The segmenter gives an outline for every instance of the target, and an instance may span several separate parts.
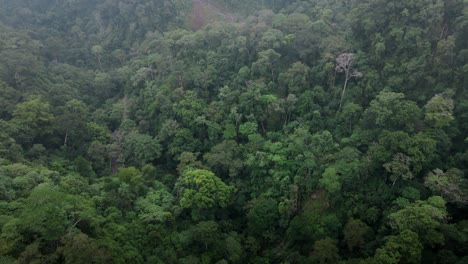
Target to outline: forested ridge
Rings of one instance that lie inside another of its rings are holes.
[[[468,0],[191,0],[0,0],[0,263],[332,263],[355,264],[432,263],[459,264],[468,262]]]

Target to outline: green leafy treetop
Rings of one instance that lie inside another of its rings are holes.
[[[192,209],[192,216],[196,217],[193,218],[197,218],[193,213],[201,210],[217,208],[217,207],[224,208],[228,206],[231,200],[231,196],[233,192],[233,187],[227,185],[211,171],[200,169],[196,169],[194,170],[188,170],[184,172],[177,183],[180,196],[180,205],[184,208]]]

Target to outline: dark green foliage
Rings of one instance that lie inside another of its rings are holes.
[[[352,0],[348,1],[302,0],[186,0],[96,1],[0,0],[0,263],[377,263],[465,263],[468,257],[467,209],[468,201],[468,99],[468,8],[465,0]]]

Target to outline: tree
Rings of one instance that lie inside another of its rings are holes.
[[[275,49],[280,49],[286,42],[284,39],[284,35],[280,30],[274,29],[267,29],[263,34],[258,44],[258,49],[260,50]]]
[[[463,205],[468,203],[468,196],[466,190],[467,185],[467,181],[463,177],[463,173],[460,169],[452,168],[445,172],[439,169],[436,169],[428,173],[425,179],[424,185],[437,194],[439,194],[447,201]]]
[[[154,189],[149,191],[144,198],[140,197],[136,202],[136,209],[139,213],[139,217],[143,222],[148,224],[157,223],[164,223],[173,219],[173,215],[171,211],[174,204],[175,200],[174,196],[169,192],[168,188],[161,183],[156,181]]]
[[[347,244],[349,250],[352,252],[356,249],[362,249],[366,242],[368,236],[372,229],[359,219],[353,219],[351,218],[346,224],[343,231],[344,235],[344,240]]]
[[[137,168],[133,167],[122,167],[118,169],[117,176],[121,182],[125,183],[120,186],[124,192],[129,191],[134,199],[132,201],[126,201],[132,203],[135,198],[138,196],[146,193],[147,188],[144,184],[142,174]]]
[[[311,255],[311,263],[326,264],[330,263],[335,263],[339,262],[340,259],[338,247],[336,245],[337,241],[330,238],[326,238],[324,239],[318,240],[314,243],[313,247],[313,251]]]
[[[340,55],[336,58],[336,62],[335,71],[339,73],[344,73],[345,75],[345,80],[342,91],[340,100],[339,109],[340,110],[341,108],[343,99],[345,94],[348,81],[352,78],[360,78],[364,75],[362,73],[354,70],[353,66],[355,62],[355,54],[351,53],[344,53]]]
[[[241,242],[241,236],[235,232],[231,232],[226,237],[225,242],[224,240],[224,245],[226,245],[225,250],[227,251],[226,254],[228,258],[232,263],[236,263],[241,261],[244,255],[244,248]]]
[[[278,209],[278,203],[274,199],[262,197],[260,197],[249,202],[249,210],[247,214],[248,226],[249,233],[255,236],[260,236],[272,239],[272,235],[274,234],[276,228],[276,224],[279,218]]]
[[[184,92],[183,99],[179,101],[173,105],[174,111],[176,117],[178,122],[194,131],[196,130],[196,124],[197,118],[203,115],[203,111],[206,109],[206,105],[204,101],[198,98],[197,94],[193,91]]]
[[[411,136],[404,132],[400,131],[392,132],[385,131],[380,134],[379,143],[383,148],[376,158],[387,162],[384,166],[389,172],[396,173],[392,178],[394,180],[398,180],[399,178],[410,179],[437,158],[436,145],[436,141],[427,134],[421,133]],[[392,161],[388,162],[391,158],[393,153],[393,157]]]
[[[333,193],[341,189],[341,185],[339,179],[339,177],[335,168],[331,167],[328,167],[322,175],[322,177],[319,181],[321,187],[325,188],[328,192]]]
[[[61,179],[60,186],[63,190],[65,192],[68,194],[79,195],[89,193],[90,189],[88,182],[85,178],[81,177],[78,175],[68,175],[62,178]]]
[[[207,162],[218,175],[229,175],[230,177],[234,177],[238,175],[243,166],[242,160],[239,157],[240,153],[240,149],[236,142],[232,140],[226,140],[221,143],[213,147],[210,152],[206,153],[204,156],[204,158]]]
[[[219,236],[220,234],[218,230],[218,224],[214,221],[201,221],[195,225],[190,228],[191,233],[194,241],[199,243],[203,246],[203,251],[207,252],[210,249],[214,253],[218,245],[217,243],[221,242]]]
[[[62,192],[56,187],[49,184],[41,184],[34,189],[29,197],[25,201],[24,208],[17,222],[17,224],[23,234],[32,239],[36,234],[40,234],[40,239],[47,241],[54,241],[59,239],[68,232],[70,232],[82,222],[88,222],[88,226],[96,213],[89,201]]]
[[[125,136],[124,135],[123,144],[123,149],[125,161],[130,164],[134,165],[138,165],[142,166],[155,160],[160,157],[162,152],[162,148],[158,140],[146,134],[141,134],[136,132],[132,132]]]
[[[76,263],[76,264],[99,263],[105,263],[111,261],[109,253],[104,250],[100,248],[98,243],[95,239],[91,238],[87,235],[82,233],[74,234],[75,233],[70,233],[61,238],[61,243],[64,245],[56,251],[61,252],[65,260],[64,263],[69,264]]]
[[[339,230],[341,230],[341,224],[335,214],[329,214],[324,212],[322,208],[318,208],[318,204],[312,208],[308,208],[293,218],[288,226],[286,234],[289,242],[300,245],[303,248],[309,250],[315,241],[328,238],[337,238]],[[315,203],[319,203],[318,201],[314,201]]]
[[[400,130],[412,132],[421,123],[422,117],[422,113],[420,109],[414,101],[405,100],[405,95],[402,93],[397,93],[384,90],[379,93],[375,99],[371,101],[370,105],[365,111],[363,120],[365,128],[375,128],[391,130]]]
[[[12,28],[1,25],[0,28],[0,39],[2,39],[0,46],[0,57],[2,57],[2,61],[0,63],[0,78],[8,84],[13,87],[20,90],[25,93],[32,94],[43,89],[46,89],[46,85],[42,82],[40,76],[45,74],[46,70],[39,55],[42,44],[39,40],[34,40],[25,33]]]
[[[94,90],[90,91],[94,96],[93,100],[94,99],[99,102],[100,101],[105,100],[110,98],[118,92],[116,89],[116,85],[112,77],[109,73],[103,72],[99,72],[94,76],[93,84]],[[113,106],[122,107],[121,109],[113,109],[111,110],[117,112],[119,111],[123,111],[123,107],[121,102],[118,102]],[[123,118],[122,114],[119,118]]]
[[[17,90],[16,90],[12,88],[2,81],[0,79],[0,105],[2,105],[2,109],[0,111],[0,118],[7,120],[12,114],[13,111],[15,106],[19,101],[20,97],[20,95]]]
[[[18,128],[14,125],[1,119],[0,120],[0,153],[1,157],[5,158],[14,162],[20,162],[23,158],[23,149],[15,142],[17,141],[13,138],[17,136],[17,132]]]
[[[99,64],[100,69],[102,70],[101,55],[103,54],[103,50],[102,46],[98,45],[94,45],[93,47],[92,45],[91,51],[94,56],[96,56],[96,58]]]
[[[52,133],[53,129],[52,125],[54,118],[50,110],[50,104],[41,98],[36,98],[16,105],[11,122],[17,127],[18,133],[14,136],[18,142],[25,145],[29,145],[33,143],[42,143],[38,140],[43,138],[43,137]]]
[[[432,127],[439,128],[449,126],[450,122],[454,120],[453,113],[454,106],[454,102],[452,98],[453,92],[449,91],[444,94],[437,94],[424,106],[425,112],[425,119]]]
[[[269,73],[271,76],[271,81],[275,83],[275,73],[274,71],[276,67],[275,67],[279,62],[279,58],[282,56],[274,50],[272,49],[267,49],[269,50],[259,52],[258,55],[258,60],[252,64],[253,71],[266,75]]]
[[[395,185],[396,181],[401,178],[407,180],[413,179],[413,175],[410,169],[411,159],[411,158],[401,153],[396,153],[393,157],[392,161],[384,164],[383,166],[386,170],[387,172],[391,173],[390,179],[392,182],[392,186]]]
[[[213,173],[211,171],[200,169],[196,169],[190,170],[184,172],[179,179],[177,184],[177,188],[180,195],[179,202],[182,207],[192,209],[192,215],[196,218],[200,217],[198,214],[200,210],[220,208],[224,208],[228,206],[231,200],[231,196],[233,192],[233,188],[227,185]]]
[[[68,101],[65,105],[61,110],[61,114],[57,116],[56,121],[58,129],[64,134],[63,144],[65,147],[71,138],[72,142],[72,145],[77,146],[80,142],[84,141],[87,133],[87,126],[88,110],[86,105],[82,102],[76,99],[71,99],[73,100]]]
[[[445,206],[445,202],[440,196],[434,196],[425,201],[417,201],[396,212],[389,215],[388,218],[390,227],[397,232],[402,232],[406,230],[414,232],[421,240],[424,245],[433,246],[442,244],[444,241],[444,237],[440,231],[441,226],[445,221],[447,217],[447,212]]]
[[[280,82],[288,87],[287,93],[292,93],[296,95],[300,95],[310,87],[310,68],[306,65],[300,62],[295,62],[297,63],[292,64],[290,68],[287,71],[280,74]]]
[[[201,141],[195,138],[191,130],[184,128],[175,131],[171,131],[176,134],[174,134],[172,139],[168,145],[168,153],[176,157],[178,157],[181,153],[186,152],[196,152],[200,150],[202,146]]]
[[[387,240],[383,248],[377,249],[374,259],[375,263],[391,264],[404,263],[412,263],[414,264],[421,263],[421,255],[423,248],[422,244],[420,243],[418,235],[416,233],[409,230],[404,230],[398,235],[394,236],[390,236],[386,238]]]
[[[343,110],[339,113],[339,124],[341,127],[343,131],[344,135],[351,134],[356,126],[358,126],[362,119],[363,109],[362,107],[357,104],[350,102],[352,103],[348,103],[343,106]]]

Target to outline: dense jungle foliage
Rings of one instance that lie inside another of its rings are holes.
[[[468,0],[279,0],[0,0],[0,263],[333,263],[354,264],[433,263],[456,264],[468,263]]]

